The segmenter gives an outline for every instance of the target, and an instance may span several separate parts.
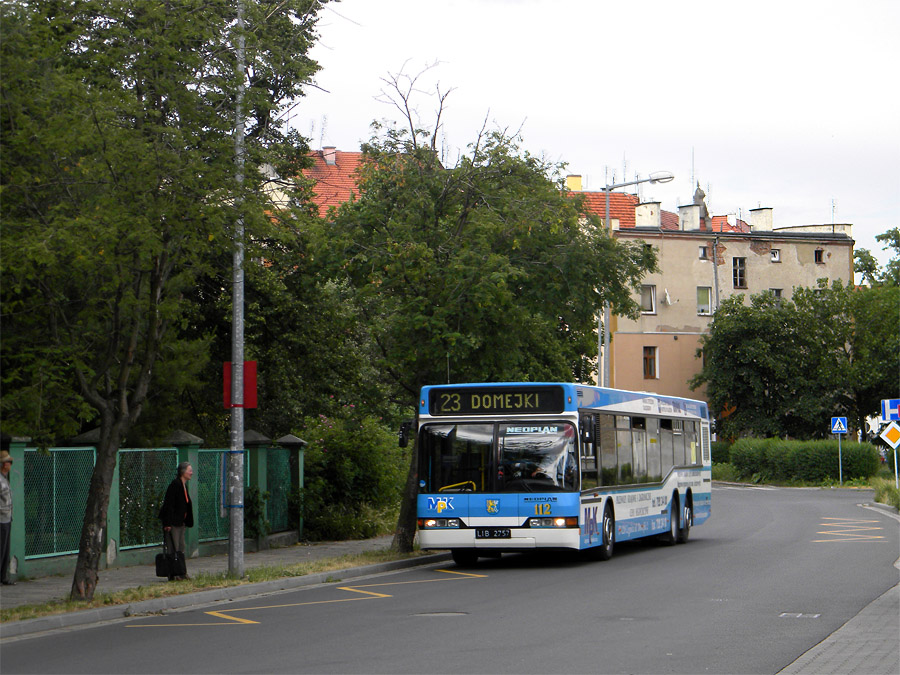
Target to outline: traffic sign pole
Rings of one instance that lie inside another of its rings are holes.
[[[840,483],[842,486],[842,456],[841,439],[842,435],[848,433],[847,417],[831,417],[831,433],[838,435],[839,445],[839,477]]]

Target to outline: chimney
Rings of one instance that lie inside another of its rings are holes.
[[[679,219],[679,229],[685,231],[700,230],[700,204],[690,204],[678,207]]]
[[[569,191],[576,192],[582,192],[582,175],[570,175],[572,174],[566,176],[566,186]]]
[[[647,227],[660,229],[661,225],[661,217],[660,202],[647,202],[639,204],[635,207],[635,223],[636,227]]]
[[[323,156],[327,165],[332,166],[336,164],[336,146],[323,146]]]
[[[773,231],[773,208],[761,207],[759,208],[750,210],[751,231]]]

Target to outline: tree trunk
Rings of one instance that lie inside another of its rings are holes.
[[[98,573],[100,560],[103,552],[103,537],[106,526],[112,479],[114,475],[120,441],[124,434],[123,428],[128,422],[117,420],[108,431],[101,428],[101,438],[97,448],[97,456],[90,483],[79,547],[79,552],[69,599],[75,600],[92,601],[99,577]]]
[[[414,432],[410,465],[402,499],[397,525],[391,547],[392,550],[401,553],[409,553],[413,551],[414,541],[416,530],[416,508],[418,489],[418,480],[417,461],[418,457],[417,448],[418,415],[417,414]]]

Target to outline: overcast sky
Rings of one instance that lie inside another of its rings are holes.
[[[521,131],[524,149],[568,164],[567,172],[584,176],[584,190],[601,190],[606,182],[623,182],[664,169],[677,177],[669,185],[643,185],[642,196],[671,211],[693,199],[692,175],[707,193],[707,204],[714,215],[734,213],[749,221],[750,208],[773,207],[775,227],[806,224],[852,223],[857,248],[868,248],[884,264],[889,257],[873,237],[900,223],[900,89],[896,78],[900,61],[900,3],[895,0],[757,0],[753,2],[642,0],[345,0],[325,5],[319,24],[320,40],[311,53],[323,68],[304,100],[292,112],[291,123],[317,148],[332,144],[340,150],[358,150],[374,119],[398,119],[395,109],[377,100],[389,73],[417,74],[436,62],[419,80],[423,90],[454,88],[445,102],[443,142],[449,148],[463,148],[474,139],[486,118],[489,126]],[[437,99],[423,94],[417,101],[422,123],[431,127]]]

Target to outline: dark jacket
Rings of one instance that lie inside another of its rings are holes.
[[[168,487],[159,514],[163,527],[177,527],[182,526],[193,527],[193,520],[192,503],[189,497],[186,498],[186,487],[180,478],[175,478]]]

